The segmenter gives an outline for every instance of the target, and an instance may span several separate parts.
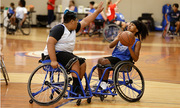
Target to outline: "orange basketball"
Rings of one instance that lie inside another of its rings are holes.
[[[130,45],[134,44],[135,40],[135,38],[131,32],[129,31],[125,31],[121,33],[119,38],[122,45],[126,46],[130,46]]]

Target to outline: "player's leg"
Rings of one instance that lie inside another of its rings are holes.
[[[180,26],[180,21],[178,21],[175,23],[176,27],[176,35],[178,33]]]

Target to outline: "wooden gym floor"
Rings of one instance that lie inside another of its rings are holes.
[[[29,105],[29,100],[30,98],[27,91],[27,84],[30,73],[39,65],[38,62],[41,53],[44,49],[49,31],[49,29],[43,28],[32,28],[30,36],[23,36],[20,31],[17,31],[15,35],[6,35],[5,31],[2,27],[0,31],[1,39],[1,43],[3,46],[4,59],[6,66],[10,79],[9,85],[7,85],[1,81],[1,108],[43,108],[66,107],[89,108],[93,107],[104,108],[114,107],[121,108],[146,108],[150,107],[161,108],[180,108],[180,38],[169,38],[163,39],[161,36],[161,32],[151,32],[148,38],[144,41],[143,41],[139,60],[135,65],[140,69],[144,77],[145,81],[145,92],[143,96],[140,101],[134,103],[130,103],[124,100],[118,96],[115,97],[109,96],[102,102],[98,97],[93,97],[91,104],[87,104],[86,99],[82,100],[82,101],[80,106],[76,106],[76,101],[62,99],[55,104],[50,106],[40,106],[35,103]],[[89,73],[91,69],[97,62],[98,58],[111,55],[112,49],[108,49],[108,42],[102,42],[103,38],[95,35],[91,37],[85,36],[84,35],[77,37],[75,49],[74,53],[79,56],[85,57],[86,59],[87,67],[86,72]],[[3,78],[1,74],[1,79]]]

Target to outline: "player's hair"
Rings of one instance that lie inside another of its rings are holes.
[[[14,9],[15,9],[13,1],[11,4],[10,2],[10,6]]]
[[[88,2],[92,5],[94,5],[96,3],[93,1]]]
[[[76,13],[72,11],[66,10],[65,11],[64,17],[63,20],[64,18],[64,23],[68,23],[72,20],[75,20],[77,17]]]
[[[26,1],[24,0],[20,0],[20,2],[23,8],[24,7],[26,6]]]
[[[137,37],[141,40],[144,40],[148,35],[148,30],[146,26],[143,22],[136,20],[135,20],[130,23],[133,23],[135,25],[138,30],[138,32],[136,32],[135,36],[139,36]]]
[[[179,8],[179,4],[175,3],[172,5],[175,6],[177,8]]]

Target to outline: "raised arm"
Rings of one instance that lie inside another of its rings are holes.
[[[118,0],[115,2],[116,6],[119,2],[120,3],[121,0]]]
[[[90,22],[94,21],[96,17],[97,17],[100,12],[101,14],[101,11],[105,8],[102,7],[103,3],[102,1],[98,6],[97,10],[95,12],[90,15],[86,17],[81,21],[80,20],[81,28],[81,29],[85,27],[90,24]]]

